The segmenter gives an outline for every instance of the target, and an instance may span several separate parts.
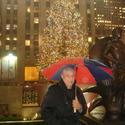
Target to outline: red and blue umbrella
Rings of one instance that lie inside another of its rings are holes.
[[[108,79],[112,79],[112,70],[106,65],[96,60],[90,59],[84,59],[84,63],[85,65],[89,70],[94,77],[96,81],[100,81]]]
[[[76,70],[76,82],[79,84],[94,84],[98,81],[108,79],[112,79],[112,72],[110,68],[103,64],[99,62],[93,60],[80,58],[76,57],[78,58],[65,58],[44,69],[43,70],[42,72],[43,76],[49,80],[59,81],[61,79],[60,76],[61,73],[64,68],[68,66],[74,68],[72,69]]]

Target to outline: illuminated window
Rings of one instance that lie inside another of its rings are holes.
[[[17,29],[17,24],[14,24],[13,27],[13,29]]]
[[[28,7],[27,10],[28,13],[32,12],[31,11],[30,7]]]
[[[13,47],[13,50],[16,50],[16,47]]]
[[[39,18],[34,18],[34,23],[37,24],[39,23]]]
[[[9,3],[6,8],[8,10],[10,10],[11,9],[11,5]]]
[[[14,37],[13,40],[16,41],[17,41],[17,37]]]
[[[87,14],[90,14],[91,13],[89,8],[88,10],[87,8]]]
[[[6,30],[10,30],[10,24],[7,24],[6,26]]]
[[[92,42],[92,37],[88,37],[88,42]]]
[[[30,46],[31,42],[30,40],[25,40],[25,46]]]
[[[39,70],[35,67],[25,67],[25,81],[38,81],[39,79]]]
[[[38,94],[37,90],[34,89],[28,85],[26,85],[23,91],[23,105],[27,106],[30,105],[28,106],[33,105],[39,106],[38,105]]]
[[[10,40],[10,37],[6,37],[6,40]]]
[[[10,48],[9,44],[8,46],[7,44],[5,47],[5,50],[9,50]]]

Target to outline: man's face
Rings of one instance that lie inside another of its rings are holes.
[[[63,80],[65,84],[68,89],[71,89],[73,84],[74,84],[75,76],[75,72],[72,70],[64,70],[61,75],[61,77]]]

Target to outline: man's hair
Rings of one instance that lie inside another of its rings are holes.
[[[64,67],[61,73],[62,74],[65,72],[69,71],[74,72],[75,72],[74,68],[70,66],[65,66],[67,67]]]

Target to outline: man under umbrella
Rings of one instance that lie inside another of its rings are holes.
[[[83,94],[79,87],[76,87],[75,79],[75,75],[76,71],[72,68],[67,66],[68,67],[63,68],[63,69],[60,76],[61,78],[61,79],[58,83],[51,86],[49,88],[43,101],[43,103],[41,109],[41,113],[43,118],[48,125],[82,125],[79,120],[86,112],[87,108],[85,99],[84,98]]]

